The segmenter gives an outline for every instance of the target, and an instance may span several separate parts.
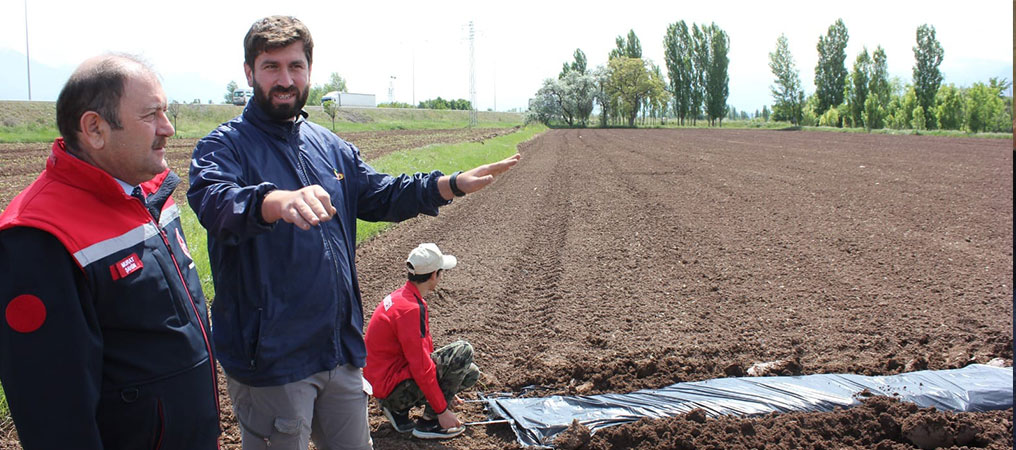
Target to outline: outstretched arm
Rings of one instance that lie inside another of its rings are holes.
[[[461,193],[468,194],[478,191],[491,183],[495,177],[505,172],[514,166],[520,160],[521,155],[517,153],[514,155],[498,162],[482,165],[465,172],[460,173],[456,178],[456,187]],[[444,199],[450,200],[456,196],[451,187],[451,176],[446,175],[438,178],[438,188],[440,193]]]

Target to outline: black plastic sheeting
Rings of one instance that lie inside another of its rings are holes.
[[[828,411],[860,404],[859,395],[866,390],[872,395],[890,396],[919,406],[959,412],[1007,409],[1013,407],[1013,368],[982,365],[971,365],[960,369],[914,372],[890,376],[865,376],[846,374],[822,374],[799,376],[729,378],[679,383],[660,389],[642,390],[627,394],[609,394],[586,396],[556,396],[540,398],[485,398],[489,412],[495,418],[508,419],[520,443],[524,446],[549,447],[556,436],[576,420],[594,432],[602,428],[636,421],[642,418],[661,418],[686,413],[699,407],[712,417],[723,415],[750,416],[779,412],[808,411]]]

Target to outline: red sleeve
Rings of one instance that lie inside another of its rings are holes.
[[[428,345],[431,341],[428,318],[419,316],[425,312],[422,308],[416,307],[415,312],[409,311],[398,316],[396,326],[400,345],[407,361],[413,378],[423,393],[432,408],[438,413],[445,412],[447,404],[437,380],[436,366],[430,355],[432,344]],[[423,325],[425,331],[420,331]]]

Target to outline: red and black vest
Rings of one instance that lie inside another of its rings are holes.
[[[173,422],[165,418],[172,411],[180,418],[189,414],[195,417],[175,422],[189,425],[189,430],[160,429],[159,440],[174,434],[193,435],[194,427],[205,429],[198,435],[218,434],[218,402],[207,312],[199,278],[182,232],[179,208],[171,196],[180,178],[168,170],[141,185],[145,199],[129,196],[111,175],[67,153],[62,139],[56,140],[44,171],[30,186],[20,193],[0,215],[0,232],[21,226],[41,230],[58,239],[82,272],[75,288],[81,298],[88,302],[85,320],[96,321],[101,341],[101,399],[97,407],[101,429],[104,421],[112,429],[102,429],[103,441],[133,430],[117,430],[117,415],[131,415],[133,404],[148,400],[164,427]],[[6,325],[28,338],[54,340],[95,339],[91,336],[74,335],[58,326],[46,326],[46,300],[24,296],[5,299]],[[4,386],[9,389],[37,390],[30,379],[21,378],[23,386]],[[29,283],[44,282],[45,267],[39,267],[40,279]],[[41,260],[67,257],[59,254]],[[194,443],[178,444],[184,448]]]

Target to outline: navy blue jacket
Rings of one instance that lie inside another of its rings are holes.
[[[219,427],[215,376],[205,303],[198,276],[183,237],[179,209],[170,195],[180,180],[168,170],[142,186],[148,204],[126,194],[112,176],[68,154],[58,138],[43,174],[10,203],[0,217],[0,356],[0,378],[24,449],[216,449]]]
[[[197,143],[191,163],[188,199],[208,233],[208,245],[216,293],[211,309],[216,354],[224,370],[232,377],[251,386],[283,385],[344,364],[364,367],[366,354],[363,338],[363,312],[355,266],[356,220],[397,222],[422,214],[437,215],[438,207],[449,203],[437,191],[439,173],[393,176],[376,172],[360,158],[358,149],[322,127],[306,120],[305,112],[293,122],[275,122],[252,100],[241,115],[219,127]],[[295,190],[315,184],[326,189],[337,212],[332,219],[306,231],[282,221],[270,225],[263,223],[259,204],[272,189]]]

